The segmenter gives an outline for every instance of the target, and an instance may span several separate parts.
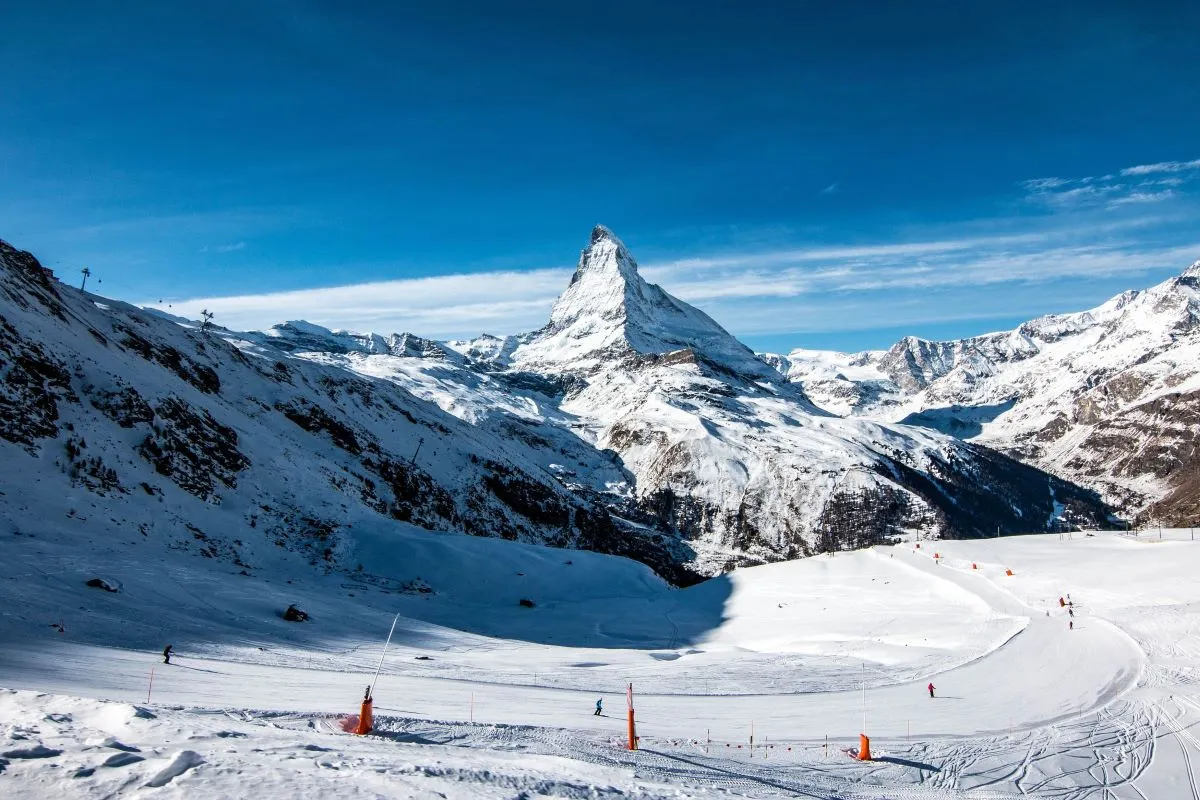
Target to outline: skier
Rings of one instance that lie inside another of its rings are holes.
[[[1074,615],[1073,608],[1068,608],[1068,612],[1070,617],[1073,617]]]
[[[174,645],[169,644],[164,647],[163,653],[163,659],[165,664],[170,664],[170,656]]]
[[[597,700],[595,707],[594,715],[598,716],[602,715],[602,709],[603,697]]]
[[[1073,619],[1069,621],[1069,630],[1073,630]]]
[[[928,690],[930,698],[935,698],[935,687],[931,681],[928,685]]]

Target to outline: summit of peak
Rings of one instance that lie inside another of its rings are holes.
[[[611,229],[602,224],[598,224],[593,227],[591,234],[590,241],[593,245],[600,239],[610,239],[620,244],[620,240],[616,236]]]
[[[623,277],[628,278],[637,273],[636,262],[622,241],[609,229],[602,225],[596,225],[591,232],[589,244],[581,253],[576,275],[581,271],[615,267]]]
[[[643,283],[637,269],[637,263],[623,243],[611,230],[601,224],[593,228],[588,246],[582,250],[576,269],[570,281],[569,291],[573,289],[575,293],[612,295],[611,300],[624,293],[625,288]]]
[[[1197,260],[1182,272],[1180,277],[1191,278],[1200,278],[1200,260]]]

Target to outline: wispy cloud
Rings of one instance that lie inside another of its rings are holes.
[[[1056,189],[1074,182],[1070,179],[1055,177],[1044,178],[1030,179],[1020,182],[1019,185],[1031,192],[1042,192]]]
[[[473,335],[487,331],[509,333],[538,327],[546,322],[550,306],[570,279],[570,268],[552,268],[527,271],[502,271],[376,282],[281,292],[220,297],[204,297],[146,304],[186,317],[197,317],[203,307],[215,311],[219,323],[232,329],[263,329],[285,320],[302,319],[330,327],[363,331],[394,332],[407,331],[433,336]]]
[[[840,186],[840,182],[835,182],[830,184],[821,190],[820,194],[827,195],[833,194],[838,191]]]
[[[1200,169],[1200,159],[1183,162],[1178,161],[1162,162],[1125,168],[1121,170],[1120,174],[1125,177],[1132,176],[1137,176],[1160,173],[1174,173]]]
[[[1110,206],[1115,206],[1139,203],[1153,203],[1165,201],[1177,196],[1178,193],[1172,189],[1165,189],[1157,192],[1135,191],[1123,196],[1118,197],[1110,201]]]
[[[1173,161],[1127,167],[1114,174],[1073,178],[1051,177],[1026,180],[1018,183],[1026,192],[1026,199],[1055,210],[1067,210],[1092,206],[1115,208],[1131,204],[1161,202],[1177,197],[1177,192],[1163,191],[1157,187],[1178,187],[1195,177],[1187,173],[1200,169],[1200,159],[1183,162]]]
[[[238,251],[245,249],[246,245],[246,241],[239,241],[234,243],[228,244],[220,245],[215,248],[216,252],[221,253],[226,253]]]

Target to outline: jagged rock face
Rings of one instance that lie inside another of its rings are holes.
[[[1144,291],[1129,291],[1088,312],[1040,317],[1009,331],[951,342],[929,342],[908,338],[884,352],[816,355],[802,350],[770,360],[819,405],[837,413],[922,425],[995,447],[1045,470],[1096,489],[1128,515],[1177,525],[1187,523],[1198,502],[1192,468],[1200,384],[1200,265],[1199,261],[1177,277]]]
[[[280,548],[329,569],[354,568],[355,529],[408,525],[636,556],[678,583],[696,579],[682,565],[690,559],[654,531],[613,520],[605,503],[567,486],[548,464],[569,464],[581,452],[607,466],[608,480],[619,485],[626,475],[620,466],[567,433],[552,442],[518,431],[469,424],[389,381],[366,377],[321,361],[373,353],[431,364],[464,359],[435,343],[406,334],[385,338],[334,333],[303,323],[289,323],[267,334],[240,336],[213,326],[203,332],[121,303],[104,300],[59,283],[30,256],[0,241],[0,503],[6,523],[35,531],[38,520],[53,517],[97,531],[108,525],[124,539],[130,531],[209,557],[228,559],[249,571]]]

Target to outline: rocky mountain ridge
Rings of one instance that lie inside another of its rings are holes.
[[[1146,290],[1124,292],[1088,311],[1039,317],[1012,330],[947,342],[934,342],[908,337],[887,350],[850,354],[796,350],[786,356],[763,357],[825,409],[843,415],[921,425],[995,448],[1065,478],[1097,489],[1107,501],[1139,521],[1186,525],[1200,517],[1200,488],[1193,478],[1197,464],[1195,435],[1200,403],[1200,261],[1176,276]]]

